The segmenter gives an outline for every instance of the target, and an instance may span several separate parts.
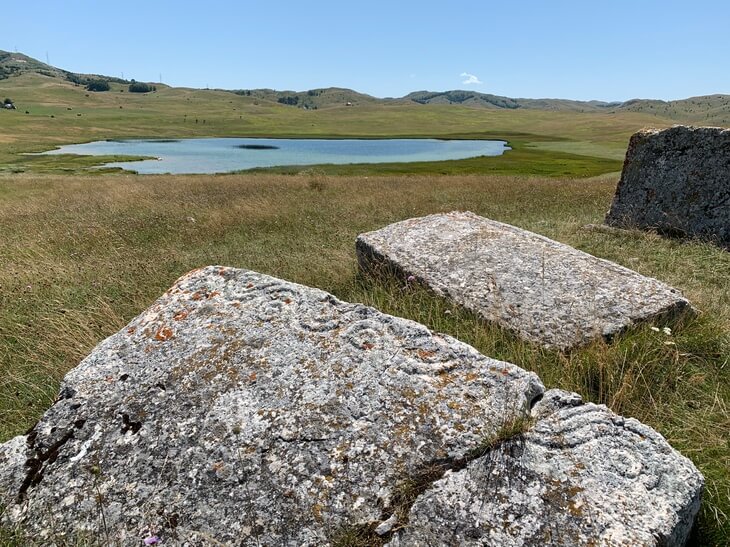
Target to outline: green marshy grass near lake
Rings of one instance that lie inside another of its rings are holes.
[[[459,162],[425,162],[417,165],[389,164],[378,166],[321,166],[331,174],[464,174],[469,173],[524,174],[554,176],[590,176],[618,170],[628,137],[643,126],[670,126],[672,121],[653,114],[629,112],[613,113],[588,113],[523,109],[510,110],[475,108],[458,105],[423,105],[414,103],[364,104],[355,107],[333,106],[310,111],[223,91],[160,87],[157,92],[145,94],[121,93],[123,86],[114,83],[110,92],[90,93],[67,82],[53,81],[39,75],[28,74],[0,81],[0,93],[15,100],[19,111],[0,112],[0,166],[16,172],[88,172],[88,167],[102,163],[99,159],[87,160],[63,157],[47,160],[34,160],[21,154],[48,150],[60,145],[119,138],[258,137],[323,138],[459,138],[508,140],[514,150],[498,158],[476,158]],[[296,168],[278,168],[277,173],[302,170]]]
[[[458,160],[426,161],[399,163],[327,164],[323,165],[289,166],[251,169],[240,173],[303,174],[314,172],[330,175],[362,176],[369,175],[400,175],[437,174],[450,175],[483,173],[496,174],[543,176],[556,177],[590,177],[620,170],[621,162],[615,159],[557,151],[538,149],[518,137],[509,141],[512,149],[499,156],[482,156]],[[125,162],[155,158],[140,156],[58,154],[58,155],[19,154],[0,165],[0,172],[19,173],[100,174],[123,171],[120,167],[102,167],[110,162]],[[477,137],[485,139],[485,134]]]
[[[0,174],[0,442],[26,431],[53,402],[61,378],[103,338],[114,333],[159,297],[179,276],[198,266],[217,264],[247,268],[329,291],[344,300],[369,304],[385,312],[413,319],[472,345],[485,354],[537,372],[547,386],[577,391],[587,400],[605,404],[623,415],[635,417],[660,431],[673,446],[692,459],[708,480],[695,545],[727,545],[730,541],[730,408],[730,254],[706,244],[663,239],[651,233],[586,231],[583,225],[601,223],[615,190],[616,174],[584,180],[514,176],[439,176],[435,175],[331,176],[317,169],[301,175],[138,176],[123,174],[84,176]],[[454,210],[466,210],[546,235],[666,282],[680,289],[702,313],[672,328],[671,335],[644,325],[607,344],[599,342],[566,355],[530,345],[403,280],[376,281],[357,272],[354,242],[356,235],[405,218]]]

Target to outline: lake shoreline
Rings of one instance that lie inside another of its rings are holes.
[[[499,156],[512,149],[507,140],[430,137],[426,138],[328,138],[206,137],[202,138],[133,138],[115,138],[58,146],[51,150],[33,155],[50,156],[70,155],[91,157],[104,156],[117,158],[134,157],[133,161],[121,160],[102,163],[100,169],[118,169],[139,174],[219,174],[241,172],[258,169],[304,167],[323,165],[368,165],[450,161]]]

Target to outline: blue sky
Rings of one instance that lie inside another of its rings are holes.
[[[635,97],[673,99],[712,93],[730,93],[730,3],[726,1],[624,0],[600,2],[561,0],[524,0],[519,2],[480,0],[330,2],[277,0],[249,2],[199,1],[35,1],[6,3],[3,8],[0,49],[22,52],[54,65],[77,72],[101,73],[146,81],[162,80],[170,85],[237,89],[265,87],[297,90],[333,86],[348,87],[380,97],[399,96],[415,90],[469,89],[514,97],[550,97],[580,99],[623,100]]]

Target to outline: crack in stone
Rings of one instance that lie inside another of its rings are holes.
[[[505,425],[491,437],[459,457],[440,458],[421,465],[416,472],[400,483],[388,508],[384,509],[379,523],[362,523],[354,525],[352,532],[358,537],[370,541],[372,545],[385,545],[397,531],[407,526],[410,512],[413,506],[423,494],[427,492],[449,472],[456,473],[463,471],[471,462],[487,456],[506,444],[517,443],[521,445],[524,441],[524,435],[533,424],[531,416],[525,416]],[[347,542],[339,542],[336,537],[332,543],[336,547]],[[491,460],[487,464],[494,464]]]
[[[45,451],[35,449],[35,455],[26,460],[25,465],[28,469],[26,476],[19,489],[17,498],[17,502],[20,503],[26,498],[26,493],[31,486],[35,486],[40,483],[43,477],[44,467],[55,462],[59,454],[61,447],[74,437],[74,429],[69,429],[60,439],[53,444]],[[34,431],[35,435],[32,434],[27,437],[32,450],[37,435],[37,431]]]

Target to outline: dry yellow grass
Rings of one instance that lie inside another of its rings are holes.
[[[114,175],[77,177],[0,174],[0,442],[26,430],[54,400],[60,378],[97,344],[150,304],[182,274],[201,265],[220,264],[252,269],[327,290],[344,299],[368,303],[390,313],[411,318],[470,343],[483,352],[538,372],[547,386],[576,390],[589,400],[605,403],[658,429],[705,473],[708,484],[697,539],[702,545],[724,545],[729,537],[730,489],[730,416],[727,406],[730,390],[730,254],[702,243],[674,241],[639,232],[606,233],[582,228],[588,223],[601,223],[615,189],[616,175],[589,179],[551,179],[487,176],[331,177],[319,174],[301,175],[152,176]],[[355,235],[409,217],[459,209],[467,210],[544,234],[675,285],[703,312],[668,336],[643,326],[609,345],[598,343],[566,356],[528,345],[462,311],[446,314],[449,304],[422,291],[407,290],[396,280],[379,283],[357,274],[354,246]]]

